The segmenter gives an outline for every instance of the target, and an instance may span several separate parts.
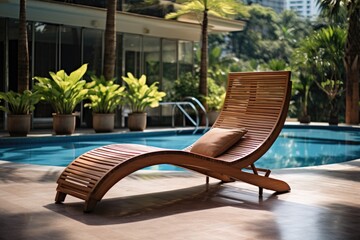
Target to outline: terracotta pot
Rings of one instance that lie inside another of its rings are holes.
[[[7,128],[10,135],[11,136],[19,137],[22,136],[27,136],[28,132],[29,134],[31,123],[31,114],[17,115],[13,114],[9,114],[7,117]]]
[[[94,129],[96,133],[107,132],[112,132],[114,128],[115,113],[93,113],[93,129]]]
[[[130,131],[142,131],[146,128],[147,120],[147,113],[130,113],[128,116],[128,127]]]
[[[70,135],[74,133],[76,124],[76,115],[74,114],[53,114],[53,129],[56,135]]]

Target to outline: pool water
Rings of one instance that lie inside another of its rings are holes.
[[[287,168],[313,166],[337,163],[348,161],[360,158],[360,129],[352,131],[348,130],[342,132],[340,128],[327,129],[295,128],[284,128],[280,135],[273,145],[269,150],[260,160],[256,162],[258,167],[263,167],[275,169],[278,168]]]
[[[312,166],[343,162],[360,158],[360,130],[350,130],[342,131],[341,128],[326,129],[308,128],[284,128],[275,143],[263,157],[256,162],[256,166],[270,169]],[[182,134],[177,134],[173,132],[168,134],[152,134],[148,136],[144,134],[129,135],[125,134],[102,135],[100,134],[94,137],[83,137],[79,139],[69,137],[57,138],[52,142],[45,139],[38,139],[34,141],[6,143],[6,141],[1,141],[0,154],[0,159],[13,162],[41,165],[62,166],[66,166],[74,159],[80,155],[92,149],[105,145],[116,143],[133,143],[173,149],[182,149],[196,141],[202,135]],[[146,169],[161,170],[182,170],[174,166],[168,165],[158,165]]]
[[[59,142],[45,142],[40,139],[34,139],[35,141],[30,141],[22,144],[16,143],[7,144],[2,142],[0,149],[0,160],[4,160],[13,162],[39,165],[62,166],[66,166],[73,160],[84,153],[98,147],[111,144],[124,143],[130,143],[154,146],[163,148],[178,149],[182,149],[190,145],[202,135],[183,134],[179,135],[174,133],[168,134],[157,134],[149,136],[136,134],[135,135],[117,134],[110,138],[100,134],[99,133],[97,138],[92,138],[88,140],[84,138],[77,141],[72,141],[66,137],[58,138]],[[154,166],[146,169],[159,170],[182,170],[177,167],[169,165],[163,166]]]

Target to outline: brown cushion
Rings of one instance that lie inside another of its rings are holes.
[[[211,157],[216,157],[222,154],[242,138],[246,134],[247,130],[243,128],[226,129],[222,128],[212,128],[199,139],[195,142],[190,152],[191,152]]]

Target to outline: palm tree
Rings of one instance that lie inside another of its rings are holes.
[[[327,27],[316,32],[300,42],[300,46],[294,53],[293,57],[294,61],[293,63],[298,69],[300,73],[300,80],[304,87],[305,93],[303,114],[306,114],[306,109],[308,93],[312,80],[316,83],[319,88],[328,96],[329,104],[329,121],[331,117],[337,117],[337,111],[338,107],[335,102],[336,100],[342,92],[342,86],[344,75],[344,64],[342,60],[344,56],[344,49],[341,47],[345,44],[346,32],[342,29],[338,27]]]
[[[28,90],[29,88],[29,63],[28,40],[27,36],[26,13],[26,0],[20,0],[19,21],[19,28],[18,51],[18,92],[22,93],[24,90]]]
[[[166,15],[165,18],[169,19],[174,18],[187,14],[195,14],[197,18],[201,21],[201,48],[200,67],[200,71],[199,92],[204,98],[204,100],[207,95],[207,84],[208,50],[208,15],[211,15],[219,17],[223,17],[236,14],[235,8],[238,6],[236,0],[221,0],[223,1],[215,0],[190,0],[184,2],[176,12],[172,13]],[[205,107],[207,102],[204,102]]]
[[[308,112],[309,101],[310,93],[310,89],[314,81],[314,78],[312,68],[313,68],[312,63],[313,59],[316,54],[312,44],[312,40],[308,37],[301,41],[300,42],[300,46],[294,51],[292,55],[292,59],[291,63],[296,70],[294,75],[297,76],[298,81],[294,80],[294,88],[300,92],[300,104],[298,120],[302,123],[310,123],[310,116]]]
[[[345,120],[347,124],[359,124],[359,90],[360,68],[360,26],[359,22],[360,16],[360,0],[318,0],[319,5],[321,10],[326,13],[330,16],[336,16],[342,12],[345,6],[347,12],[348,22],[347,37],[345,47],[345,57],[344,57],[346,76],[346,113]]]
[[[333,123],[334,119],[336,119],[335,123],[337,124],[338,120],[338,105],[336,101],[338,97],[343,91],[344,65],[343,59],[344,57],[344,49],[341,47],[345,45],[346,39],[346,33],[344,29],[336,27],[337,28],[328,27],[317,32],[314,39],[315,45],[317,45],[319,50],[317,56],[322,60],[316,61],[315,66],[318,71],[323,72],[318,79],[322,81],[315,81],[319,88],[328,96],[329,104],[329,123]]]
[[[110,80],[114,78],[115,71],[116,53],[116,27],[115,20],[117,5],[117,0],[108,0],[107,3],[107,16],[106,20],[105,39],[104,67],[103,72],[104,75],[106,80]]]

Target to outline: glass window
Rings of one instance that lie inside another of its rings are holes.
[[[193,43],[188,41],[179,41],[179,54],[178,52],[179,60],[179,76],[181,76],[186,73],[188,72],[192,72],[193,70],[193,57],[194,59],[193,52]]]
[[[161,83],[160,78],[160,40],[159,38],[151,37],[143,37],[143,57],[144,61],[143,63],[144,69],[143,73],[147,76],[147,84],[149,85],[157,81],[160,85]],[[153,121],[151,122],[156,122],[157,118],[161,120],[160,114],[161,116],[160,108],[149,108],[147,112],[148,112],[148,115],[152,116],[151,120]]]
[[[135,77],[139,77],[139,76],[141,72],[141,36],[137,35],[128,34],[124,34],[123,43],[124,65],[124,73],[131,72]]]
[[[58,69],[58,26],[39,22],[35,22],[33,26],[34,26],[35,37],[34,60],[34,76],[40,76],[49,77],[49,71],[56,72]],[[36,107],[34,113],[34,118],[48,118],[52,117],[53,110],[50,104],[41,102]]]
[[[76,27],[62,26],[60,26],[61,49],[60,54],[60,58],[61,60],[60,65],[60,69],[64,69],[66,71],[65,72],[69,73],[80,67],[81,63],[81,29]]]
[[[177,70],[177,42],[178,41],[174,40],[163,39],[162,44],[162,57],[163,71],[162,88],[166,93],[170,93],[173,88],[174,82],[178,77]]]
[[[116,40],[116,60],[115,71],[115,75],[117,82],[121,82],[121,76],[123,76],[124,75],[123,70],[123,59],[122,50],[123,34],[119,33],[117,33]]]
[[[90,29],[84,29],[83,34],[83,63],[88,63],[88,72],[91,72],[92,74],[101,75],[102,71],[103,60],[103,32],[102,30]]]
[[[151,84],[157,81],[160,83],[160,40],[159,38],[149,37],[144,37],[143,39],[143,43],[144,65],[144,73],[147,77],[147,84]]]
[[[34,76],[49,76],[49,70],[54,72],[58,70],[58,39],[58,26],[39,22],[34,23],[35,38],[34,61],[36,63],[34,66]]]
[[[86,75],[85,73],[85,78],[92,74],[99,76],[102,74],[103,58],[103,31],[95,29],[83,29],[83,50],[82,63],[88,63],[88,70]],[[85,122],[88,127],[92,126],[92,113],[91,109],[87,108],[82,108],[78,106],[76,110],[81,112],[81,123]]]

